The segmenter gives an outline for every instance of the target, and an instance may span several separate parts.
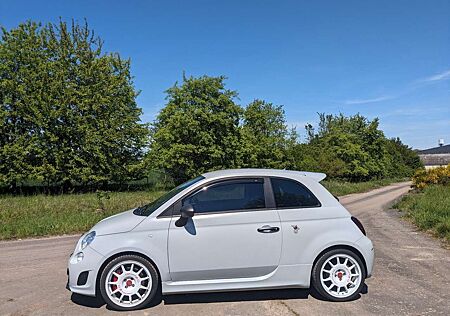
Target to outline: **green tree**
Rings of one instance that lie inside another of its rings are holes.
[[[102,42],[89,28],[87,24],[81,26],[73,22],[70,26],[61,20],[57,25],[49,24],[43,26],[33,22],[24,23],[9,31],[3,28],[0,48],[0,183],[16,185],[26,181],[42,181],[53,184],[95,183],[109,180],[120,181],[134,177],[139,170],[144,147],[147,141],[148,127],[140,122],[141,111],[135,101],[137,94],[134,88],[130,71],[130,61],[121,59],[119,55],[102,53]]]
[[[225,89],[224,76],[212,77],[204,76],[196,78],[183,76],[183,81],[181,85],[176,84],[166,91],[168,102],[158,115],[152,127],[150,152],[148,158],[152,167],[164,170],[178,183],[192,177],[209,170],[238,167],[238,151],[240,143],[239,121],[242,109],[233,101],[237,96],[237,92]]]
[[[282,106],[276,106],[271,103],[256,99],[247,106],[243,113],[243,123],[241,129],[241,139],[242,143],[240,153],[241,163],[243,167],[263,168],[286,168],[291,166],[289,159],[289,154],[290,148],[296,143],[296,133],[288,129],[286,122],[284,110]]]
[[[385,146],[386,139],[382,131],[378,129],[379,123],[378,119],[370,120],[358,114],[353,116],[319,114],[319,126],[317,132],[310,124],[306,128],[309,144],[307,151],[308,161],[321,171],[326,172],[332,166],[331,170],[333,175],[354,181],[371,179],[384,176],[386,173],[388,158]],[[302,162],[296,163],[301,165]]]
[[[337,154],[332,147],[327,147],[320,144],[302,143],[298,143],[293,146],[291,156],[293,157],[295,169],[299,170],[317,172],[325,172],[329,178],[345,178],[347,167],[345,162],[339,158]]]
[[[387,171],[388,175],[392,177],[408,177],[413,175],[417,169],[423,168],[423,164],[420,159],[417,153],[408,146],[402,143],[402,141],[398,138],[391,138],[386,141],[386,149],[389,156],[388,166]]]

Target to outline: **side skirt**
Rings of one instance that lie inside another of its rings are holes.
[[[280,266],[268,275],[250,278],[228,279],[201,280],[187,281],[172,281],[162,282],[162,293],[166,294],[185,293],[204,292],[231,291],[282,288],[308,288],[310,285],[310,277],[312,266],[311,264],[303,264],[301,265],[286,265]]]

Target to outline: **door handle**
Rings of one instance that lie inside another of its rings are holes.
[[[265,225],[261,227],[256,230],[260,233],[274,233],[279,231],[281,229],[278,227],[274,227],[267,225]]]

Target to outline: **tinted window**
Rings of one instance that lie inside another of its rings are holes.
[[[183,205],[187,203],[192,205],[196,213],[217,212],[221,212],[238,210],[265,208],[264,188],[263,179],[247,179],[245,180],[233,180],[225,181],[205,187],[183,200]]]
[[[280,179],[275,178],[271,179],[272,187],[274,194],[276,205],[278,207],[311,207],[320,206],[320,203],[314,195],[305,187],[301,184],[295,181],[286,179]]]
[[[156,200],[142,207],[135,209],[134,214],[138,215],[147,216],[154,212],[156,210],[162,205],[177,194],[179,193],[190,186],[191,186],[197,182],[204,179],[203,175],[198,177],[190,180],[178,186],[170,191],[164,195],[163,195]]]

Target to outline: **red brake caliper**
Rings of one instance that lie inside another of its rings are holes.
[[[112,281],[115,282],[119,279],[118,278],[116,275],[113,275]],[[117,289],[117,285],[112,285],[111,287],[112,291],[115,291]],[[120,275],[122,272],[118,270],[116,273]]]

